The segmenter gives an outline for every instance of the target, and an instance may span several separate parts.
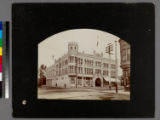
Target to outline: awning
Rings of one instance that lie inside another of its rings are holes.
[[[111,82],[115,82],[117,80],[114,78],[110,78],[107,76],[108,77],[103,77],[104,80],[108,82],[109,81],[111,80]]]

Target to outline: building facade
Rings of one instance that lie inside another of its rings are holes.
[[[99,54],[94,51],[93,50],[93,54],[88,54],[84,52],[79,52],[78,49],[79,47],[77,43],[75,42],[72,42],[68,43],[68,52],[57,60],[55,60],[54,64],[46,69],[46,77],[47,81],[46,85],[49,86],[66,88],[75,87],[103,87],[106,83],[110,84],[114,82],[115,82],[116,72],[115,60],[109,60],[108,58],[104,58],[103,55],[103,53]]]
[[[125,41],[120,39],[119,41],[120,45],[121,60],[121,65],[120,65],[123,71],[122,79],[122,83],[126,88],[130,88],[130,44],[129,44]]]
[[[46,66],[45,65],[41,65],[39,69],[38,70],[38,84],[39,86],[44,85],[46,85]]]

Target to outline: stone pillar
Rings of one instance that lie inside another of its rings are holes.
[[[103,89],[103,78],[101,78],[101,86]]]
[[[84,77],[82,77],[82,88],[84,85]]]
[[[95,87],[95,81],[93,77],[93,82],[92,82],[94,89]]]
[[[83,87],[85,87],[85,77],[83,77]]]
[[[90,88],[92,85],[92,79],[90,77]]]
[[[86,88],[86,77],[84,80],[84,85]]]

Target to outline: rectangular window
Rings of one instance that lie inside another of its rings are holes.
[[[67,68],[65,68],[65,74],[67,74]]]
[[[117,67],[113,64],[111,64],[111,68],[114,69]]]
[[[115,71],[111,71],[111,77],[114,78],[116,77],[116,72]]]
[[[74,66],[69,66],[69,72],[71,73],[75,73],[75,71],[73,70],[75,70]]]
[[[83,63],[83,59],[81,59],[81,64],[80,62],[81,66]]]
[[[130,49],[128,49],[127,52],[127,61],[130,61]]]
[[[70,56],[69,59],[70,63],[74,63],[74,56]]]
[[[108,77],[108,71],[104,70],[103,73],[103,75],[107,75]]]
[[[101,74],[101,70],[100,69],[96,69],[95,72],[95,74]]]
[[[75,84],[75,79],[73,78],[71,78],[71,84]]]
[[[103,63],[103,67],[106,68],[108,68],[108,64],[107,63]]]

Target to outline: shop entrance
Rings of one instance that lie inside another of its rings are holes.
[[[101,79],[99,78],[97,78],[95,82],[95,86],[97,87],[101,87]]]

